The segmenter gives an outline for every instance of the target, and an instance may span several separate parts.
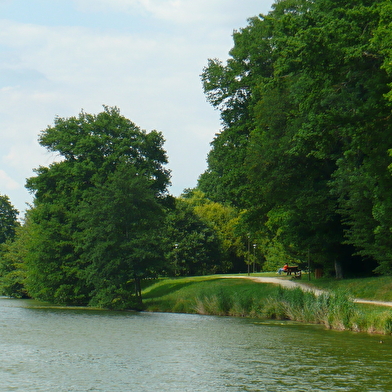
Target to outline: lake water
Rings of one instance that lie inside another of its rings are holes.
[[[190,392],[243,391],[378,391],[392,391],[392,338],[326,330],[319,326],[314,326],[236,318],[175,314],[118,312],[40,308],[32,307],[36,302],[0,298],[0,391],[102,391],[106,392],[117,391],[172,391]]]

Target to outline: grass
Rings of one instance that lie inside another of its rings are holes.
[[[225,276],[210,276],[169,279],[168,278],[151,281],[149,286],[144,288],[143,295],[145,310],[152,311],[187,313],[195,313],[208,315],[234,316],[259,318],[286,319],[310,323],[318,323],[332,329],[388,334],[392,334],[392,310],[380,307],[359,304],[355,304],[351,299],[354,295],[369,299],[388,300],[390,295],[387,289],[382,288],[380,283],[388,285],[392,282],[392,278],[372,278],[341,281],[322,279],[310,282],[319,288],[328,289],[329,293],[317,296],[309,292],[303,292],[300,288],[294,289],[284,289],[278,285],[257,283],[234,275],[228,280]],[[277,276],[273,274],[257,274],[257,276]]]
[[[278,292],[278,287],[274,285],[262,285],[254,282],[239,278],[234,278],[228,279],[217,276],[209,276],[205,277],[192,277],[173,279],[162,279],[144,290],[143,295],[143,302],[147,311],[155,311],[209,314],[239,316],[255,315],[259,306],[261,301],[268,296]]]
[[[328,278],[314,279],[310,281],[303,279],[303,283],[306,283],[318,288],[331,291],[344,290],[352,296],[352,297],[365,299],[383,301],[392,301],[392,276],[384,276],[380,277],[374,277],[350,279],[337,280],[333,278]]]

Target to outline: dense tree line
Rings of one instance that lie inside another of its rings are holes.
[[[376,272],[391,273],[392,247],[391,148],[392,144],[391,113],[391,52],[391,5],[389,1],[282,0],[276,2],[269,14],[250,19],[247,27],[234,33],[234,45],[226,65],[218,60],[210,60],[202,75],[205,91],[211,104],[221,111],[223,131],[214,138],[208,160],[208,170],[201,175],[198,186],[210,199],[246,209],[244,221],[252,232],[264,240],[264,252],[266,256],[281,246],[289,256],[302,260],[311,255],[313,262],[328,268],[370,271],[376,267]]]
[[[233,33],[234,46],[226,63],[216,59],[210,60],[202,75],[204,90],[210,103],[220,110],[223,130],[213,139],[206,172],[201,175],[196,188],[185,190],[182,197],[169,196],[170,173],[165,167],[167,160],[162,133],[156,131],[146,132],[121,115],[117,108],[106,107],[97,115],[82,113],[75,117],[59,118],[38,136],[40,144],[62,158],[48,167],[38,167],[26,186],[34,194],[34,203],[20,226],[15,210],[6,196],[0,196],[0,292],[5,295],[36,298],[57,303],[118,308],[141,308],[141,281],[145,278],[249,271],[251,265],[271,271],[286,262],[310,264],[342,277],[342,272],[390,274],[392,265],[392,176],[392,131],[391,127],[392,81],[392,6],[389,0],[277,0],[270,13],[249,19],[247,27]]]

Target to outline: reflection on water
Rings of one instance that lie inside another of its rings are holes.
[[[320,326],[299,325],[295,323],[267,322],[246,319],[176,314],[116,312],[41,308],[31,308],[32,301],[11,300],[2,298],[0,304],[0,391],[7,391],[178,391],[234,391],[392,391],[390,364],[392,359],[392,338],[382,336],[383,344],[379,343],[381,337],[346,332],[326,331]]]

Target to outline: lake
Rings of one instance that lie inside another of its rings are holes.
[[[0,391],[124,391],[179,391],[183,392],[250,391],[378,391],[391,391],[392,337],[325,330],[322,326],[304,325],[290,322],[270,321],[224,317],[177,314],[99,311],[82,309],[56,309],[45,307],[34,301],[0,298]]]

